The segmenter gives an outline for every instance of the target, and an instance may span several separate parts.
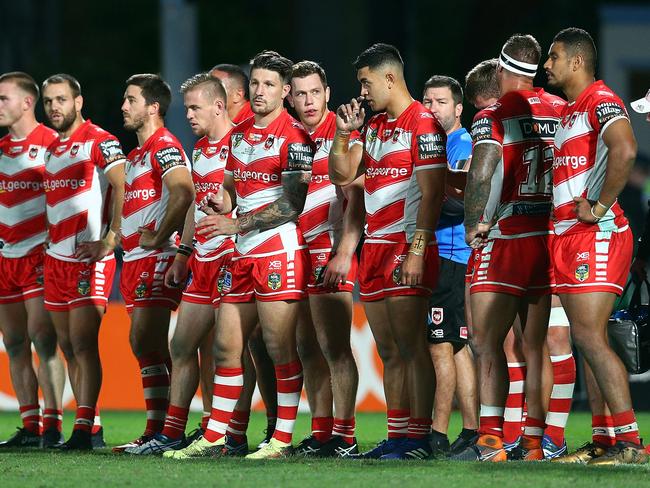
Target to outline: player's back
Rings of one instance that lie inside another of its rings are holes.
[[[548,233],[551,204],[551,193],[552,145],[559,118],[556,110],[549,101],[539,96],[535,91],[522,90],[507,93],[496,103],[477,114],[472,129],[474,144],[493,143],[501,145],[503,152],[492,179],[489,201],[483,219],[494,223],[490,233],[491,237],[511,237]]]

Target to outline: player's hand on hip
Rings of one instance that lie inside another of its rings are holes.
[[[408,253],[401,267],[399,284],[407,286],[416,286],[421,285],[425,269],[424,256],[420,256],[412,253]]]
[[[588,223],[592,224],[598,222],[598,219],[592,213],[592,207],[593,203],[586,199],[581,197],[573,197],[574,205],[574,211],[578,220],[584,223]]]
[[[477,224],[476,226],[470,227],[466,227],[465,240],[468,246],[469,246],[473,249],[480,249],[484,247],[487,243],[487,232],[490,227],[486,224]]]
[[[223,193],[220,195],[212,193],[208,193],[201,201],[199,205],[199,209],[208,215],[212,215],[221,214],[224,208],[224,204]]]
[[[188,269],[187,262],[179,259],[175,259],[165,275],[165,286],[173,288],[177,288],[185,284],[188,274]]]
[[[100,240],[96,241],[86,241],[79,244],[76,250],[75,255],[76,258],[82,261],[92,263],[96,262],[102,259],[112,252],[113,248],[107,244],[105,240]]]
[[[238,231],[237,223],[236,219],[229,218],[221,215],[209,215],[199,220],[197,224],[196,233],[209,239],[219,235],[235,235]]]
[[[343,255],[335,254],[330,260],[326,266],[323,281],[323,285],[328,288],[335,287],[340,284],[345,284],[351,265],[351,256],[349,257]]]
[[[360,96],[360,100],[356,99],[352,99],[349,104],[343,104],[336,110],[336,126],[338,130],[350,132],[359,129],[363,124],[365,117],[365,109],[361,107],[361,101],[363,100]]]
[[[139,246],[144,249],[151,250],[156,249],[160,247],[160,243],[158,241],[158,236],[156,232],[144,227],[139,227],[138,232],[140,235],[139,242]]]

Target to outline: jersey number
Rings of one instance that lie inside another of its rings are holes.
[[[537,146],[527,149],[523,156],[523,163],[528,171],[526,181],[520,184],[519,193],[521,196],[542,195],[551,195],[552,191],[552,174],[553,148],[550,146],[542,147]]]

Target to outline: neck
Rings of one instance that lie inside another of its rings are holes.
[[[461,128],[460,118],[456,118],[454,125],[445,133],[448,135],[452,133]]]
[[[398,118],[409,106],[413,101],[413,99],[405,86],[399,86],[395,88],[395,92],[386,107],[386,112],[390,119],[394,119]]]
[[[247,100],[243,99],[242,100],[238,102],[234,102],[228,110],[228,115],[230,119],[230,120],[234,120],[242,109],[248,104],[250,104],[251,103]]]
[[[576,76],[566,84],[562,89],[566,95],[569,102],[573,102],[579,97],[582,92],[588,88],[591,84],[595,82],[595,78],[592,76]]]
[[[322,124],[325,120],[328,114],[329,114],[329,110],[326,106],[325,112],[324,110],[323,115],[321,118],[317,123],[312,125],[308,124],[302,120],[301,121],[302,124],[305,128],[310,134],[316,131]]]
[[[27,137],[36,127],[38,123],[35,118],[33,113],[29,113],[22,116],[17,122],[12,125],[8,127],[8,133],[12,139],[23,139]]]
[[[281,103],[275,110],[266,114],[254,114],[255,120],[255,124],[257,127],[264,128],[271,124],[282,112],[285,109]]]
[[[164,122],[162,118],[158,117],[152,117],[147,119],[147,120],[141,128],[136,131],[137,136],[138,140],[138,145],[141,146],[160,128],[164,126]]]
[[[79,113],[78,115],[73,123],[66,131],[62,132],[58,132],[61,139],[66,139],[70,137],[76,130],[79,126],[83,124],[84,120],[82,116]]]
[[[519,91],[523,90],[532,91],[534,87],[533,86],[533,79],[528,77],[520,76],[516,76],[511,79],[503,93],[507,93],[513,91]]]
[[[230,131],[234,124],[232,122],[230,118],[226,113],[223,117],[218,117],[215,121],[212,127],[209,128],[205,135],[211,141],[219,141]]]

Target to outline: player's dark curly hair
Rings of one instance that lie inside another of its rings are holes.
[[[253,59],[251,68],[251,72],[256,69],[264,69],[277,72],[284,84],[289,84],[290,81],[293,62],[274,51],[265,50],[256,55]]]
[[[353,63],[354,68],[358,70],[367,67],[372,70],[384,65],[389,64],[397,65],[403,68],[404,63],[398,49],[393,45],[382,43],[375,43],[360,54]]]
[[[569,56],[574,57],[579,54],[583,56],[586,69],[593,73],[596,71],[597,57],[597,50],[593,39],[588,32],[579,28],[571,27],[562,30],[553,38],[553,43],[559,42],[563,44]]]
[[[160,116],[164,117],[171,103],[171,90],[169,84],[164,81],[159,75],[155,74],[146,73],[144,74],[135,74],[126,80],[126,86],[133,85],[140,87],[142,91],[142,95],[147,105],[151,105],[158,102]]]

